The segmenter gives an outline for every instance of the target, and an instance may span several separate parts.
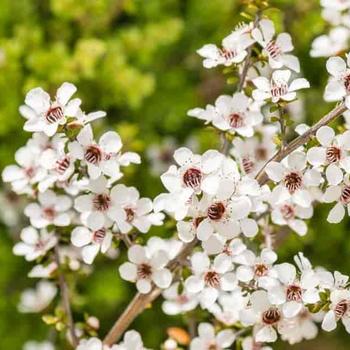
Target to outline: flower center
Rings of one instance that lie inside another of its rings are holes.
[[[85,156],[85,160],[88,162],[93,164],[97,164],[101,161],[102,157],[102,152],[99,147],[95,145],[91,145],[86,149]]]
[[[223,49],[219,49],[220,56],[226,59],[227,60],[233,59],[236,55],[236,52],[233,50],[229,50],[225,48],[221,48]]]
[[[52,207],[48,207],[43,209],[43,215],[47,220],[52,221],[55,217],[55,209]]]
[[[111,199],[109,195],[105,194],[97,194],[93,199],[93,204],[94,208],[98,211],[105,211],[109,208],[111,201]]]
[[[334,163],[340,160],[341,158],[341,149],[335,146],[331,146],[326,149],[326,159],[328,163]]]
[[[229,118],[229,123],[232,128],[239,128],[243,127],[244,123],[244,119],[242,115],[237,113],[234,113],[230,114],[228,118]]]
[[[207,348],[209,350],[218,350],[218,348],[216,344],[215,343],[211,343]]]
[[[299,286],[295,285],[289,285],[286,292],[287,301],[297,301],[297,302],[301,301],[302,297],[302,290]]]
[[[134,220],[135,214],[134,210],[131,208],[124,208],[124,210],[126,214],[126,220],[129,224],[130,223]]]
[[[29,167],[24,170],[25,174],[28,178],[30,178],[34,177],[35,173],[35,169],[33,167]]]
[[[350,74],[347,74],[344,78],[344,85],[348,93],[350,92]]]
[[[220,202],[218,202],[213,204],[208,208],[207,213],[208,217],[212,220],[218,221],[219,220],[222,218],[226,210],[224,204]]]
[[[337,304],[334,310],[335,314],[338,319],[342,318],[347,312],[349,308],[349,301],[344,299],[337,303]]]
[[[287,83],[283,81],[278,81],[280,82],[272,82],[271,91],[271,95],[274,97],[280,97],[285,95],[288,91],[288,87]]]
[[[266,148],[259,146],[261,147],[257,147],[255,151],[255,158],[259,161],[263,161],[267,159],[268,153]]]
[[[181,294],[183,295],[178,295],[176,299],[177,303],[182,304],[180,305],[186,304],[189,300],[189,298],[185,295]]]
[[[149,265],[144,263],[139,265],[138,264],[137,270],[137,274],[138,278],[142,279],[146,279],[150,277],[152,273],[152,267]]]
[[[284,184],[285,186],[291,194],[292,194],[302,186],[302,178],[299,173],[295,172],[290,172],[292,173],[287,174],[284,179]]]
[[[279,310],[275,307],[272,307],[266,311],[262,314],[262,320],[264,324],[269,325],[273,325],[277,323],[281,318],[281,314]]]
[[[200,185],[202,180],[202,172],[198,169],[194,168],[190,168],[184,173],[183,177],[183,181],[186,186],[195,189],[199,188]]]
[[[35,251],[39,251],[44,249],[45,247],[45,242],[43,240],[39,239],[35,244]]]
[[[220,277],[218,273],[214,271],[209,271],[205,274],[204,279],[204,281],[206,285],[211,287],[214,288],[219,288],[220,286]]]
[[[253,160],[252,160],[248,157],[244,157],[242,160],[242,166],[245,173],[248,174],[252,172],[254,168],[254,164]]]
[[[340,199],[343,204],[348,204],[350,201],[350,186],[345,186],[342,190]]]
[[[62,175],[68,169],[70,165],[70,160],[68,156],[67,156],[60,160],[57,160],[56,163],[56,169],[58,173]]]
[[[295,216],[295,210],[293,206],[288,204],[284,204],[280,209],[280,211],[284,219],[288,221],[289,220],[294,218]]]
[[[105,228],[102,228],[96,231],[94,231],[93,236],[93,240],[94,242],[99,244],[102,243],[106,235],[106,231]]]
[[[280,48],[273,39],[267,45],[265,48],[267,52],[271,58],[276,59],[280,56],[282,52]]]
[[[268,266],[262,263],[258,264],[255,264],[254,269],[254,271],[255,275],[259,277],[266,276],[269,270]]]
[[[51,107],[46,113],[45,118],[49,124],[52,124],[58,121],[64,117],[63,111],[61,107],[57,106],[58,107]]]

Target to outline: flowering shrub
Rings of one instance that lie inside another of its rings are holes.
[[[40,87],[28,91],[20,112],[25,119],[24,130],[33,133],[26,145],[15,153],[16,164],[7,166],[2,173],[3,181],[9,183],[16,194],[26,196],[29,200],[23,211],[29,223],[22,231],[13,251],[35,265],[28,276],[39,279],[36,288],[23,291],[19,306],[21,312],[43,312],[60,298],[61,307],[56,307],[54,314],[44,314],[43,321],[63,334],[67,343],[77,350],[146,349],[140,334],[129,328],[134,319],[159,296],[164,297],[163,310],[168,315],[190,313],[196,309],[203,309],[197,329],[191,337],[175,329],[160,346],[165,350],[174,350],[188,346],[190,350],[239,349],[247,350],[268,349],[279,338],[292,344],[317,337],[319,326],[326,332],[334,330],[340,322],[350,334],[350,300],[349,277],[337,271],[331,272],[312,264],[301,252],[295,252],[294,264],[278,261],[276,235],[281,226],[286,226],[302,237],[308,232],[307,220],[313,216],[314,207],[323,203],[335,203],[326,219],[330,223],[339,223],[350,211],[350,134],[345,129],[340,132],[328,126],[335,119],[350,112],[350,64],[337,55],[328,59],[326,68],[330,75],[324,96],[326,101],[338,104],[312,127],[301,123],[292,129],[291,107],[299,102],[300,91],[311,86],[301,75],[302,65],[293,53],[292,37],[287,33],[277,33],[273,22],[267,17],[269,6],[265,1],[251,1],[247,14],[251,21],[239,25],[222,41],[222,45],[207,44],[198,50],[205,68],[224,66],[225,71],[237,76],[236,90],[230,95],[219,96],[213,105],[191,109],[187,114],[213,126],[221,136],[221,147],[198,154],[187,147],[178,147],[173,154],[174,163],[160,176],[165,191],[152,200],[141,196],[138,190],[123,183],[124,170],[141,162],[139,154],[123,151],[123,143],[118,133],[109,130],[96,140],[92,127],[94,121],[107,116],[103,111],[84,113],[80,99],[72,98],[77,89],[73,84],[65,82],[52,97]],[[127,261],[118,261],[118,272],[122,279],[135,284],[136,295],[105,336],[98,334],[99,320],[87,315],[83,322],[77,322],[72,312],[69,276],[89,270],[98,254],[113,255],[113,248],[121,242],[127,250]],[[336,25],[343,25],[350,10],[350,3],[322,1],[325,17]],[[334,37],[316,38],[311,53],[315,56],[336,54],[325,48]],[[147,237],[152,226],[167,226],[177,233],[164,238],[154,235]],[[25,349],[37,348],[52,349],[52,344],[27,342]],[[146,233],[146,244],[138,238]],[[297,135],[290,140],[293,130]]]

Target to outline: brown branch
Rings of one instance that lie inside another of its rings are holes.
[[[137,293],[119,318],[115,323],[109,332],[106,336],[104,340],[104,344],[110,346],[119,340],[119,339],[136,317],[153,301],[161,294],[162,290],[154,285],[153,285],[150,293],[146,294]],[[193,241],[185,245],[177,256],[172,260],[168,263],[167,268],[172,272],[178,269],[187,258],[197,243],[197,239],[194,239]]]
[[[316,134],[317,130],[323,126],[327,125],[336,119],[344,113],[347,109],[343,103],[342,103],[327,114],[303,134],[299,136],[292,141],[285,147],[276,153],[272,158],[267,161],[256,176],[256,179],[259,183],[261,185],[265,184],[268,180],[268,178],[265,171],[266,167],[270,162],[275,161],[279,162],[283,159],[288,155],[310,140],[312,136]]]
[[[61,266],[59,254],[59,249],[57,245],[56,245],[54,250],[55,256],[55,260],[57,264],[58,268],[58,272],[59,286],[61,294],[62,302],[63,306],[67,319],[69,331],[70,334],[73,347],[76,348],[78,345],[78,339],[75,331],[75,327],[69,299],[69,292],[67,284],[63,273],[61,269]]]

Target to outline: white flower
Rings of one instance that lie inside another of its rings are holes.
[[[97,180],[90,180],[88,187],[91,193],[82,195],[77,197],[74,204],[75,209],[82,214],[82,219],[90,229],[95,231],[104,227],[108,227],[112,226],[112,221],[115,220],[116,214],[118,210],[116,203],[119,199],[115,192],[115,187],[109,190],[107,186],[107,180],[104,176],[100,176]]]
[[[247,217],[251,211],[252,205],[250,199],[246,196],[234,196],[227,200],[219,200],[215,198],[203,197],[201,203],[206,209],[206,216],[199,224],[197,228],[197,235],[198,239],[205,241],[209,239],[212,234],[216,232],[228,239],[234,238],[241,232],[248,237],[254,237],[258,232],[258,227],[256,221]]]
[[[331,290],[330,299],[331,303],[330,305],[330,309],[325,315],[322,324],[322,329],[328,332],[332,331],[337,328],[337,323],[340,319],[349,334],[350,332],[350,290],[337,289],[332,291]]]
[[[54,191],[48,190],[45,192],[38,194],[38,203],[32,203],[27,206],[24,211],[24,214],[30,219],[31,225],[37,228],[43,228],[49,225],[62,226],[67,226],[70,224],[71,220],[70,214],[67,212],[71,207],[72,203],[71,199],[67,196],[63,195],[57,195]]]
[[[349,9],[350,9],[350,1],[348,0],[321,0],[320,2],[322,7],[327,8],[331,8],[339,11],[343,11]]]
[[[307,224],[302,219],[310,219],[313,214],[313,207],[311,206],[307,208],[297,205],[293,203],[289,200],[273,207],[271,214],[271,219],[274,224],[281,225],[287,225],[300,236],[304,236],[307,232]]]
[[[24,130],[32,132],[44,132],[47,136],[52,136],[57,132],[58,126],[66,123],[66,117],[74,117],[77,112],[81,102],[80,99],[76,99],[70,100],[70,99],[77,89],[73,84],[64,82],[57,91],[56,96],[54,101],[51,100],[50,95],[41,88],[36,88],[29,91],[26,96],[25,101],[25,105],[21,106],[20,111],[21,113],[27,120],[24,126]]]
[[[92,129],[90,124],[87,124],[80,132],[77,137],[77,140],[69,144],[69,152],[76,158],[84,161],[87,166],[89,177],[92,179],[96,179],[102,174],[109,176],[115,181],[122,177],[122,175],[119,169],[118,155],[122,147],[122,142],[119,135],[115,132],[109,131],[101,136],[98,143],[95,143]]]
[[[245,295],[240,288],[235,288],[237,289],[229,293],[221,293],[216,303],[210,306],[208,310],[215,316],[215,318],[226,326],[231,326],[235,324],[240,321],[240,311],[246,307],[249,300],[249,297]]]
[[[134,330],[131,330],[126,332],[123,338],[123,341],[117,345],[112,346],[111,350],[146,350],[148,349],[144,348],[142,340],[140,334]]]
[[[215,106],[208,105],[206,109],[196,108],[189,111],[188,115],[204,120],[207,123],[211,123],[216,127],[221,130],[233,132],[236,132],[241,135],[247,137],[251,137],[254,133],[254,127],[262,123],[263,119],[263,116],[260,111],[253,109],[252,102],[247,96],[242,93],[235,93],[233,96],[225,95],[220,96],[215,102]]]
[[[139,245],[132,245],[128,251],[128,258],[130,262],[126,262],[119,267],[119,271],[122,278],[128,281],[136,283],[136,287],[140,293],[146,294],[151,291],[152,281],[160,288],[165,289],[170,286],[172,279],[172,273],[165,267],[169,261],[169,258],[167,252],[162,250],[157,250],[150,255],[146,248]]]
[[[276,145],[273,141],[273,137],[277,134],[277,129],[275,125],[264,125],[257,129],[257,130],[261,135],[243,139],[236,137],[232,143],[233,145],[231,153],[240,165],[240,167],[245,174],[251,177],[255,177],[257,173],[262,167],[276,152]]]
[[[287,341],[292,345],[300,342],[305,339],[308,340],[314,339],[318,333],[318,328],[314,319],[317,318],[306,309],[308,308],[304,308],[296,317],[283,319],[279,326],[279,331],[282,340]]]
[[[162,305],[162,308],[165,314],[170,315],[175,315],[184,313],[193,310],[198,304],[198,300],[196,296],[191,295],[185,291],[182,291],[182,293],[179,293],[179,286],[180,286],[179,282],[176,282],[163,292],[162,294],[165,300]]]
[[[300,70],[300,66],[298,58],[293,55],[289,54],[294,48],[292,42],[291,36],[287,33],[281,33],[274,40],[275,32],[275,28],[273,22],[266,19],[264,19],[259,22],[258,28],[254,28],[252,32],[253,38],[264,48],[263,52],[268,55],[269,61],[269,65],[274,69],[279,69],[284,66],[297,72],[301,71]]]
[[[41,342],[33,341],[29,341],[25,343],[23,347],[23,350],[54,350],[54,347],[52,343],[47,341]]]
[[[200,323],[198,327],[198,337],[195,337],[191,342],[190,346],[190,350],[207,350],[216,349],[218,350],[229,349],[235,340],[235,335],[233,331],[229,329],[223,330],[216,334],[214,328],[211,324],[207,323]]]
[[[209,258],[205,253],[197,252],[191,256],[191,268],[193,272],[193,275],[187,278],[185,282],[185,288],[187,292],[193,295],[197,295],[202,308],[206,308],[212,305],[217,299],[221,290],[228,291],[233,290],[237,285],[234,273],[228,270],[232,267],[221,260],[222,259],[215,258],[213,263],[211,263]]]
[[[268,297],[270,302],[276,305],[281,305],[283,315],[287,318],[291,318],[297,316],[303,309],[303,305],[308,304],[315,304],[320,300],[319,296],[319,292],[317,288],[319,284],[319,280],[317,275],[313,270],[309,269],[302,271],[300,277],[297,276],[296,268],[292,265],[288,263],[282,263],[284,264],[275,265],[274,268],[277,272],[279,280],[281,281],[282,285],[275,286],[268,291]]]
[[[313,199],[309,189],[311,187],[316,187],[320,184],[322,179],[320,172],[315,169],[307,169],[306,156],[304,152],[298,151],[294,151],[280,163],[273,161],[267,164],[266,168],[266,172],[270,179],[279,184],[273,189],[271,196],[271,203],[279,205],[287,200],[292,200],[293,203],[305,208],[310,207]]]
[[[24,256],[27,261],[33,261],[39,257],[44,255],[57,244],[57,238],[54,233],[49,233],[45,230],[38,231],[32,227],[27,227],[22,230],[20,236],[22,241],[16,244],[13,249],[14,254],[17,255]]]
[[[93,231],[83,226],[79,226],[74,228],[71,234],[71,241],[74,246],[78,247],[82,247],[82,258],[85,263],[90,264],[93,262],[99,251],[103,253],[107,252],[111,245],[113,236],[111,232],[107,229],[103,227],[95,231]]]
[[[350,109],[350,55],[347,55],[347,59],[346,63],[341,57],[332,57],[328,59],[326,67],[331,77],[326,87],[324,96],[325,100],[330,102],[343,100],[345,97],[345,104],[348,109]]]
[[[287,101],[291,101],[295,99],[297,95],[296,92],[298,90],[311,87],[309,83],[306,79],[302,78],[298,78],[289,83],[291,76],[291,71],[287,70],[278,70],[273,72],[271,80],[270,80],[265,77],[260,77],[253,79],[253,83],[257,89],[253,90],[253,98],[259,101],[267,100],[271,99],[274,104],[281,100]]]
[[[163,224],[164,213],[152,213],[153,207],[152,201],[147,198],[139,198],[139,193],[135,187],[127,187],[122,184],[118,184],[113,189],[113,195],[115,199],[114,203],[115,205],[114,218],[121,233],[128,233],[135,226],[141,233],[147,233],[152,225],[156,225],[159,226]]]
[[[53,273],[57,270],[57,266],[58,267],[56,262],[52,262],[47,265],[43,265],[41,264],[34,266],[28,274],[28,277],[31,278],[48,278],[52,277]]]
[[[277,339],[277,334],[276,330],[283,319],[282,312],[278,306],[274,305],[269,302],[267,292],[262,290],[251,293],[250,300],[251,306],[246,309],[241,311],[240,315],[241,317],[241,321],[244,326],[249,326],[254,325],[254,340],[259,343],[271,342],[275,342]]]
[[[331,223],[339,223],[344,217],[347,209],[348,213],[350,213],[350,183],[347,177],[343,180],[345,181],[339,185],[333,186],[329,186],[326,190],[323,197],[323,201],[327,203],[337,202],[335,206],[331,209],[327,218],[327,221]]]
[[[342,134],[335,136],[335,133],[333,129],[327,126],[324,126],[317,130],[316,137],[321,145],[320,147],[313,147],[307,151],[307,159],[310,164],[317,167],[322,166],[326,166],[325,176],[330,185],[337,185],[343,181],[344,175],[342,169],[346,172],[350,172],[350,156],[348,151],[350,150],[350,131],[347,131]]]
[[[312,48],[310,54],[313,57],[328,57],[336,55],[340,52],[347,50],[349,48],[350,30],[344,27],[337,27],[332,29],[328,35],[322,35],[316,38],[312,43]]]
[[[203,63],[204,68],[212,68],[221,65],[229,66],[233,64],[237,64],[242,62],[245,58],[247,54],[246,49],[254,43],[254,39],[252,38],[250,33],[253,28],[253,23],[252,23],[242,25],[235,29],[230,35],[223,39],[222,44],[222,48],[218,48],[215,44],[207,44],[197,51],[198,54],[204,58]]]
[[[23,313],[37,313],[42,311],[47,308],[52,301],[55,297],[57,293],[57,287],[53,283],[43,280],[38,283],[35,289],[27,289],[22,292],[19,305],[18,306],[19,311]]]
[[[189,207],[189,200],[192,195],[201,193],[203,189],[203,183],[206,177],[211,173],[215,172],[220,167],[223,157],[224,156],[215,150],[210,150],[206,152],[201,156],[193,153],[187,148],[183,147],[175,151],[174,156],[175,161],[178,163],[179,167],[172,165],[161,177],[162,183],[170,193],[161,194],[154,200],[155,211],[159,211],[164,210],[174,215],[176,220],[182,220],[187,214]]]
[[[106,350],[104,349],[103,348],[103,344],[101,340],[97,338],[92,338],[88,339],[85,339],[81,340],[76,350]]]
[[[244,283],[248,283],[253,280],[255,280],[258,286],[263,288],[268,289],[278,284],[277,275],[276,271],[273,268],[273,263],[277,260],[277,256],[275,252],[269,249],[265,248],[261,251],[260,256],[256,256],[252,251],[246,250],[235,259],[237,264],[242,264],[236,270],[237,279]]]
[[[32,186],[36,184],[45,179],[47,174],[47,170],[41,166],[38,160],[39,156],[39,150],[36,148],[25,146],[17,150],[15,154],[15,159],[18,165],[10,165],[4,168],[2,173],[2,177],[3,181],[11,184],[13,191],[19,194],[32,194],[33,192]]]

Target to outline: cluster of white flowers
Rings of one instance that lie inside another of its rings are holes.
[[[328,57],[336,55],[349,49],[350,39],[350,2],[347,0],[322,0],[320,1],[322,8],[322,16],[327,23],[331,26],[328,34],[325,34],[318,37],[312,42],[311,56],[316,57]]]
[[[220,133],[224,142],[220,151],[212,149],[199,154],[187,147],[180,147],[172,154],[166,153],[166,165],[174,158],[176,164],[170,165],[160,177],[166,191],[153,200],[141,197],[137,189],[121,183],[122,167],[141,162],[139,156],[131,152],[122,153],[122,140],[116,132],[106,132],[96,142],[91,125],[92,120],[106,116],[104,112],[86,114],[80,109],[81,101],[70,97],[77,91],[74,85],[66,82],[59,88],[53,101],[43,89],[37,87],[29,92],[20,111],[26,119],[24,129],[34,133],[27,144],[16,152],[16,164],[4,168],[3,177],[17,194],[26,194],[31,200],[23,211],[30,224],[20,232],[20,241],[14,247],[14,253],[36,264],[28,276],[41,279],[36,288],[24,291],[19,306],[21,312],[40,312],[47,309],[58,294],[57,285],[45,279],[60,277],[60,289],[65,268],[73,272],[92,264],[99,252],[108,256],[117,240],[125,241],[128,260],[118,264],[120,278],[135,283],[141,299],[156,290],[164,296],[163,311],[170,315],[183,314],[198,308],[205,309],[210,318],[199,320],[198,333],[187,344],[191,350],[229,349],[238,340],[244,350],[272,349],[264,345],[280,338],[292,344],[315,337],[318,332],[317,322],[326,332],[335,329],[340,320],[350,334],[350,302],[349,277],[313,266],[301,253],[295,256],[295,264],[278,263],[271,233],[284,225],[303,237],[307,232],[307,220],[313,216],[313,208],[318,203],[335,203],[328,216],[328,222],[339,223],[350,209],[350,130],[337,135],[331,127],[323,126],[316,130],[312,144],[305,142],[289,151],[286,135],[290,130],[286,115],[298,97],[297,91],[309,87],[309,81],[296,75],[300,73],[299,60],[292,54],[293,46],[289,33],[276,34],[273,22],[258,15],[256,21],[240,25],[222,41],[222,48],[209,44],[197,51],[204,58],[203,67],[232,66],[240,73],[240,81],[236,93],[218,97],[214,105],[190,110],[188,114],[213,125]],[[340,102],[350,110],[350,59],[348,55],[346,63],[341,57],[331,57],[326,64],[331,76],[324,94],[326,102]],[[78,350],[145,350],[140,335],[135,331],[127,331],[121,343],[113,345],[80,330],[75,341],[71,333],[68,338]],[[322,1],[325,17],[346,30],[346,13],[350,7],[349,1]],[[162,226],[167,213],[177,233],[168,239],[153,236],[147,240],[137,240],[137,233],[148,233],[152,226]],[[170,337],[164,344],[164,350],[175,350],[178,342]],[[294,130],[299,133],[308,132],[307,125],[298,125]],[[214,329],[211,319],[221,326]],[[266,181],[261,181],[261,175],[266,175]]]

